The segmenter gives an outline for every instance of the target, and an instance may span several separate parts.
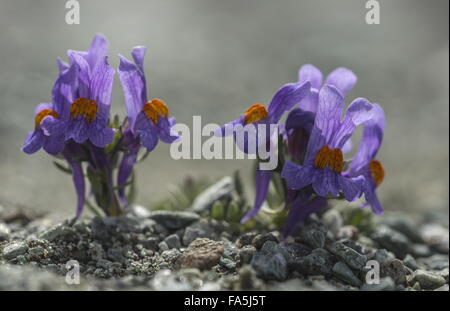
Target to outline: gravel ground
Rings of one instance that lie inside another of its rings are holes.
[[[71,227],[66,223],[50,224],[47,216],[26,214],[20,211],[0,213],[0,290],[217,290],[448,290],[449,267],[449,243],[448,216],[430,212],[416,218],[410,218],[409,214],[391,213],[381,217],[370,217],[371,229],[366,230],[368,224],[355,226],[347,224],[348,209],[331,208],[320,215],[314,215],[296,230],[292,237],[282,241],[279,231],[254,230],[243,232],[236,226],[227,222],[201,217],[196,213],[184,211],[150,211],[140,206],[134,206],[126,216],[84,219]],[[380,268],[380,284],[365,284],[368,260],[377,260]],[[68,284],[65,277],[68,271],[76,271],[66,265],[71,259],[79,262],[80,284]]]

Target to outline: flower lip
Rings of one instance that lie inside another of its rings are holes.
[[[252,123],[260,120],[267,117],[268,115],[268,111],[266,107],[262,104],[258,103],[249,107],[244,114],[244,118],[243,120],[245,124]]]
[[[328,166],[337,173],[342,172],[344,166],[344,162],[342,150],[338,148],[331,149],[328,145],[324,145],[318,152],[314,160],[314,164],[316,168],[324,168]]]
[[[98,106],[95,100],[84,97],[80,97],[76,99],[75,99],[73,103],[70,108],[70,116],[71,118],[75,118],[81,115],[89,122],[90,122],[94,121],[97,116],[98,108]]]
[[[55,110],[48,108],[47,108],[38,112],[35,117],[35,127],[39,126],[42,120],[47,116],[52,116],[56,118],[60,117],[59,116],[58,114]]]
[[[385,174],[385,170],[383,166],[380,161],[376,160],[371,160],[369,163],[369,167],[371,175],[374,181],[377,186],[381,184],[384,179]]]
[[[159,120],[159,116],[161,115],[167,118],[169,115],[169,110],[167,106],[163,100],[155,98],[145,103],[143,107],[143,110],[147,117],[152,120],[155,124],[157,124]]]

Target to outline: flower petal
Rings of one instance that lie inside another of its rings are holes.
[[[349,91],[353,88],[357,81],[357,78],[355,74],[350,70],[346,68],[340,67],[341,68],[337,68],[328,75],[326,79],[325,83],[328,84],[335,86],[341,93],[341,94],[344,98],[348,92]]]
[[[252,209],[248,211],[245,215],[241,220],[241,223],[245,223],[256,215],[261,207],[266,198],[268,191],[271,178],[272,174],[272,170],[259,170],[259,168],[256,172],[256,191],[254,204]]]
[[[144,72],[144,59],[146,52],[146,47],[142,46],[138,46],[133,48],[131,54],[135,63],[141,71],[143,74]]]
[[[40,126],[46,136],[58,136],[65,133],[67,128],[67,122],[58,118],[48,115],[41,122]]]
[[[346,200],[349,202],[351,202],[357,199],[361,196],[362,192],[362,185],[365,179],[361,176],[352,178],[350,177],[346,177],[339,174],[338,177],[339,184],[342,191]]]
[[[56,155],[60,153],[64,150],[65,144],[65,139],[64,135],[57,135],[59,136],[45,137],[43,145],[43,149],[48,153],[52,155]]]
[[[100,129],[92,131],[91,132],[89,138],[92,143],[93,144],[98,147],[102,148],[113,141],[115,133],[114,129],[107,127],[102,128],[104,129]]]
[[[314,191],[320,196],[325,196],[329,195],[336,196],[339,194],[340,186],[338,180],[338,174],[330,169],[329,167],[326,167],[322,169],[316,169],[314,175],[312,183]]]
[[[281,175],[282,178],[286,179],[287,185],[292,189],[300,189],[312,183],[314,174],[314,167],[307,165],[301,166],[290,161],[286,161],[282,170]]]
[[[139,135],[142,145],[147,148],[147,151],[150,152],[155,148],[158,142],[158,137],[156,133],[150,129],[146,129],[148,130],[140,130],[136,131],[136,134]]]
[[[374,104],[373,113],[373,118],[369,120],[364,124],[364,128],[360,144],[358,147],[358,149],[353,158],[350,165],[349,171],[354,172],[359,170],[373,159],[374,159],[380,147],[383,137],[384,130],[385,126],[385,119],[384,112],[381,106],[377,104]]]
[[[302,83],[310,81],[309,82],[311,83],[311,87],[315,89],[320,89],[320,88],[322,84],[323,76],[320,70],[314,66],[310,64],[305,64],[299,69],[298,76],[298,82]]]
[[[173,130],[172,131],[172,127],[176,122],[176,118],[174,117],[168,118],[164,117],[160,117],[157,127],[158,129],[158,133],[159,139],[165,143],[169,143],[169,144],[177,140],[180,136]]]
[[[44,139],[44,135],[40,129],[35,129],[37,130],[31,131],[26,136],[22,150],[23,151],[28,154],[31,154],[36,152],[42,147]]]
[[[88,53],[87,54],[86,59],[89,64],[90,68],[95,68],[98,63],[105,57],[108,49],[108,42],[105,36],[101,34],[97,33],[94,37],[88,49]]]
[[[380,202],[378,198],[375,190],[376,188],[374,183],[366,180],[366,181],[363,185],[363,190],[365,197],[366,201],[370,204],[373,212],[378,215],[383,214],[384,209]]]
[[[39,112],[45,109],[52,109],[52,105],[48,103],[41,103],[37,105],[34,111],[34,115],[36,116]]]
[[[83,171],[81,162],[75,161],[69,161],[72,170],[73,180],[77,195],[77,203],[76,214],[75,218],[78,219],[81,215],[84,207],[85,199],[85,184]]]
[[[372,116],[372,112],[373,106],[367,99],[361,98],[357,98],[350,104],[346,112],[344,119],[340,122],[339,126],[334,134],[332,141],[330,143],[331,146],[342,149],[344,145],[351,136],[358,125],[359,125],[370,119]]]
[[[336,130],[339,128],[341,115],[343,106],[343,98],[335,87],[328,85],[323,86],[319,92],[319,104],[309,142],[306,158],[306,163],[312,163],[317,152],[321,148],[325,145],[330,143]]]
[[[96,101],[100,108],[102,105],[108,107],[108,110],[111,103],[111,99],[113,83],[115,71],[108,63],[108,58],[105,56],[101,61],[93,72],[93,76],[90,85],[91,97],[89,98],[96,100]]]
[[[268,112],[270,117],[271,123],[277,123],[280,118],[284,112],[289,110],[297,104],[310,93],[311,86],[310,82],[306,82],[302,83],[290,83],[286,84],[279,89],[275,94],[270,103],[268,107]]]
[[[131,127],[133,130],[136,119],[139,112],[142,111],[143,104],[147,101],[146,94],[146,89],[145,80],[142,72],[139,71],[138,67],[123,56],[119,55],[120,59],[120,62],[118,70],[119,77],[123,88],[126,107],[128,117],[130,121]]]

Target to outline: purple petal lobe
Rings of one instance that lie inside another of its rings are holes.
[[[364,181],[364,179],[362,176],[353,178],[343,176],[339,174],[338,177],[340,188],[341,188],[345,198],[348,202],[351,202],[357,199],[361,196],[362,190],[362,185]]]
[[[90,136],[89,138],[92,143],[96,146],[101,148],[112,142],[114,138],[115,132],[115,130],[111,128],[107,127],[104,128],[99,130],[92,131]]]
[[[327,167],[322,169],[316,169],[313,180],[313,188],[316,193],[320,196],[325,196],[329,195],[336,196],[339,194],[339,189],[340,189],[338,181],[338,174],[331,170],[331,169]]]
[[[298,76],[298,82],[302,83],[306,82],[310,82],[311,83],[311,87],[315,89],[320,89],[320,88],[322,84],[323,76],[320,70],[314,66],[310,64],[305,64],[299,69]]]
[[[23,151],[28,154],[31,154],[36,152],[42,147],[44,139],[44,136],[41,130],[37,129],[38,130],[30,131],[28,134],[25,140],[23,145],[22,150]]]
[[[145,80],[142,72],[140,72],[137,66],[122,56],[118,56],[120,57],[120,62],[118,70],[119,77],[123,88],[127,113],[132,128],[134,128],[134,124],[137,116],[142,109],[143,106],[147,99],[145,94],[146,90]]]
[[[331,72],[326,79],[325,83],[328,84],[335,86],[341,93],[344,98],[348,92],[349,91],[353,88],[357,81],[357,78],[355,74],[350,70],[349,69],[340,67]]]
[[[292,83],[286,84],[279,89],[274,96],[271,101],[268,108],[268,112],[270,117],[271,123],[277,123],[280,118],[284,112],[289,110],[297,104],[310,93],[311,86],[309,82],[303,83]]]
[[[301,166],[294,163],[290,161],[286,161],[286,162],[282,170],[281,177],[285,179],[289,188],[294,189],[299,189],[304,187],[312,183],[314,174],[314,168],[308,165]]]

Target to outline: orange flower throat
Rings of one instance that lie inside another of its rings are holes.
[[[264,105],[260,104],[257,103],[249,107],[246,111],[244,115],[244,119],[243,120],[245,124],[252,123],[260,120],[267,117],[268,113],[267,109]]]
[[[385,170],[383,166],[380,161],[376,160],[372,160],[369,164],[371,175],[377,186],[381,184],[384,179],[385,174]]]
[[[96,101],[85,97],[80,97],[76,99],[75,100],[71,106],[70,111],[70,116],[71,118],[75,118],[81,115],[89,122],[92,122],[96,118],[98,110],[98,106],[96,103]]]
[[[36,127],[40,125],[41,121],[47,116],[49,116],[49,115],[54,117],[57,118],[59,117],[58,113],[55,110],[48,108],[40,111],[40,112],[36,114],[35,119],[35,125]]]
[[[169,114],[169,110],[165,102],[160,99],[152,99],[144,104],[143,110],[147,117],[153,121],[156,125],[158,123],[160,115],[164,116],[167,118]]]
[[[344,160],[342,150],[338,148],[331,149],[325,144],[318,152],[315,158],[314,162],[315,168],[324,168],[328,166],[337,173],[342,172],[344,165]]]

